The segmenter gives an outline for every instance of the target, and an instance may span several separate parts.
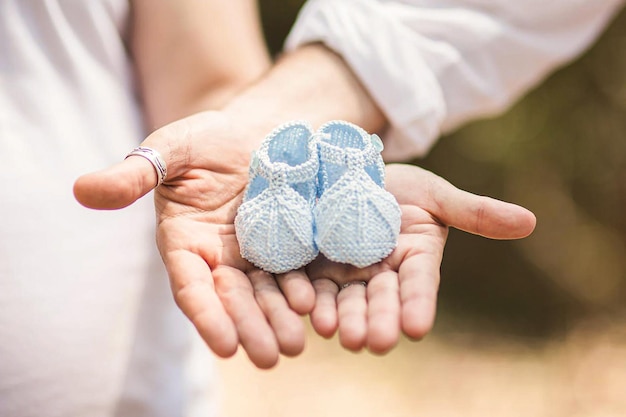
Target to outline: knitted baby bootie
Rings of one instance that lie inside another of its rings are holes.
[[[314,226],[312,210],[315,203],[319,162],[316,143],[312,138],[312,128],[305,122],[291,122],[275,128],[265,139],[258,150],[253,156],[250,168],[250,180],[235,219],[236,234],[239,242],[241,255],[259,268],[272,273],[282,273],[302,267],[312,261],[319,254],[314,241]]]
[[[376,134],[371,136],[359,127],[344,121],[331,121],[322,126],[317,132],[320,162],[318,181],[318,201],[314,211],[316,227],[316,242],[319,249],[329,260],[351,264],[358,267],[365,267],[380,261],[391,253],[396,246],[400,228],[401,212],[398,204],[394,197],[384,189],[384,164],[381,157],[382,143]]]

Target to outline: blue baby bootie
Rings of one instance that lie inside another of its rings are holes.
[[[401,216],[399,205],[393,196],[384,189],[384,165],[380,152],[383,146],[378,136],[368,134],[359,127],[344,121],[331,121],[322,126],[317,132],[320,163],[318,178],[318,201],[314,211],[316,226],[316,242],[319,249],[327,258],[335,262],[346,263],[359,267],[366,267],[387,257],[397,245],[400,228]]]
[[[312,138],[312,129],[306,122],[290,122],[277,127],[268,135],[252,158],[249,183],[245,192],[243,202],[239,208],[235,220],[236,234],[239,242],[241,255],[256,266],[271,273],[282,273],[300,268],[313,260],[319,254],[314,241],[314,225],[312,212],[316,197],[319,162],[316,143]]]

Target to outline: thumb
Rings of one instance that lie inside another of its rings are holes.
[[[459,189],[440,177],[430,172],[415,166],[405,165],[387,166],[394,178],[400,178],[388,187],[389,191],[393,193],[401,204],[412,204],[417,205],[425,209],[444,224],[470,233],[494,239],[517,239],[525,237],[532,233],[536,224],[535,214],[523,207],[484,196],[479,196]],[[403,196],[398,198],[398,192]]]
[[[434,192],[436,207],[440,208],[438,216],[442,222],[452,227],[474,234],[494,239],[518,239],[526,237],[532,233],[536,224],[535,214],[523,207],[484,196],[479,196],[456,188],[451,185]]]
[[[82,175],[75,181],[73,190],[75,198],[84,206],[95,209],[118,209],[128,206],[155,188],[158,182],[157,170],[148,159],[140,156],[132,155],[112,166],[103,170]],[[180,120],[157,130],[151,134],[141,143],[141,147],[146,147],[158,152],[165,163],[170,177],[180,168],[181,163],[173,160],[172,155],[181,154],[185,141],[176,139],[181,137],[186,138],[186,121]]]
[[[141,157],[130,157],[106,169],[83,175],[75,181],[73,190],[75,198],[86,207],[96,209],[118,209],[128,206],[153,189],[157,183],[157,177],[156,170],[149,161]]]
[[[238,125],[233,123],[220,112],[205,111],[177,120],[154,131],[141,143],[142,147],[150,148],[160,153],[167,168],[167,175],[170,180],[179,178],[187,172],[193,164],[195,156],[203,154],[219,154],[215,147],[210,147],[211,143],[221,145],[220,140],[210,141],[209,138],[248,137],[239,130],[234,130]],[[77,200],[86,207],[98,209],[118,209],[128,206],[152,190],[157,183],[157,173],[155,167],[145,158],[138,156],[132,156],[104,170],[84,175],[77,179],[74,185],[74,194]],[[202,147],[209,146],[208,150]]]

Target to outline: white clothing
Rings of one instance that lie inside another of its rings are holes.
[[[207,350],[173,304],[161,264],[154,249],[152,208],[149,199],[119,212],[93,212],[79,206],[71,195],[72,183],[78,175],[117,162],[144,137],[139,107],[133,94],[133,81],[124,42],[128,5],[126,0],[0,0],[0,271],[0,416],[18,417],[203,416],[211,415],[210,381],[203,381]],[[396,0],[309,0],[286,42],[287,50],[309,42],[322,41],[344,57],[391,121],[384,154],[387,160],[403,160],[426,152],[439,135],[472,118],[500,111],[552,69],[580,53],[593,40],[624,0]]]
[[[550,71],[581,53],[598,35],[610,19],[623,4],[624,0],[313,0],[308,0],[286,42],[285,50],[291,50],[305,43],[322,42],[342,56],[389,119],[390,128],[385,137],[384,158],[389,161],[405,160],[425,154],[441,134],[450,131],[466,121],[502,111],[522,94],[535,85]]]
[[[123,42],[129,6],[125,0],[1,0],[0,5],[0,263],[0,416],[23,417],[210,416],[215,399],[207,391],[212,363],[193,352],[200,339],[173,303],[167,278],[155,248],[153,204],[148,197],[128,209],[111,212],[96,212],[81,207],[72,196],[72,182],[81,174],[116,163],[144,138],[140,109],[134,94],[132,72]],[[202,344],[199,351],[208,356],[208,350]]]

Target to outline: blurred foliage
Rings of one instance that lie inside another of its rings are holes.
[[[260,9],[267,43],[270,50],[273,54],[280,52],[284,41],[297,16],[299,10],[306,0],[260,0]]]
[[[518,203],[534,211],[538,219],[537,229],[530,238],[517,242],[493,242],[460,233],[451,233],[442,270],[441,304],[442,310],[477,316],[481,322],[512,333],[541,336],[565,332],[579,320],[594,315],[616,316],[623,313],[626,290],[626,141],[626,13],[622,12],[594,46],[576,62],[558,71],[502,116],[492,120],[476,122],[441,140],[422,165],[444,177],[460,188]]]
[[[626,109],[626,12],[622,12],[594,46],[575,62],[555,73],[502,116],[473,123],[442,139],[426,158],[414,162],[445,178],[460,188],[509,201],[528,207],[538,216],[538,227],[530,238],[513,242],[492,241],[452,230],[443,261],[439,312],[445,324],[461,320],[501,334],[544,337],[562,334],[582,319],[592,316],[615,316],[624,313],[626,290]],[[260,2],[268,43],[273,53],[278,51],[303,1],[267,0]]]

